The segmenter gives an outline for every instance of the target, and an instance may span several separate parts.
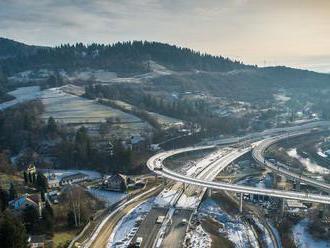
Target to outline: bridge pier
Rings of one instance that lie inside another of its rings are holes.
[[[184,191],[186,190],[187,186],[187,184],[185,183],[183,183],[183,187]]]
[[[240,207],[239,210],[241,214],[243,211],[243,193],[240,193]]]
[[[167,181],[165,177],[164,176],[162,182],[163,180],[163,186],[165,187],[167,183]]]
[[[281,212],[282,218],[284,216],[285,208],[285,200],[283,197],[282,199],[281,206],[282,204],[281,208]]]
[[[212,197],[212,189],[210,188],[207,189],[208,195],[208,197]]]
[[[297,180],[296,183],[296,190],[299,191],[300,191],[301,188],[301,184],[300,180]]]

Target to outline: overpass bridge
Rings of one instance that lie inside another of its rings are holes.
[[[296,137],[310,133],[310,130],[298,132],[295,133],[282,135],[263,140],[252,150],[252,156],[255,160],[259,164],[273,171],[274,173],[282,175],[295,180],[298,182],[303,182],[311,186],[315,187],[324,191],[330,194],[330,185],[321,181],[308,177],[296,173],[276,163],[269,161],[264,158],[264,153],[268,147],[285,139],[290,138]]]
[[[290,191],[270,189],[263,189],[249,186],[245,186],[226,183],[220,182],[215,182],[207,180],[204,180],[180,174],[167,168],[163,165],[163,161],[168,158],[177,154],[190,151],[194,151],[208,149],[215,147],[213,146],[202,146],[198,147],[189,147],[160,153],[153,156],[147,161],[147,165],[149,169],[162,176],[166,178],[188,184],[209,188],[209,189],[224,190],[239,193],[245,193],[263,195],[274,197],[289,199],[326,204],[330,204],[330,196]],[[228,165],[239,157],[241,156],[232,155],[231,159],[226,159],[221,166],[223,168]],[[218,173],[214,170],[214,174]],[[237,149],[237,155],[239,152]]]

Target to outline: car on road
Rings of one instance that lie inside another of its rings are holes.
[[[142,237],[137,237],[135,244],[135,247],[141,247],[143,239]]]
[[[157,220],[156,218],[156,223],[158,224],[162,224],[165,218],[165,216],[158,216]]]

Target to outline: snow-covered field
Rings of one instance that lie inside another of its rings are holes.
[[[92,188],[88,188],[88,191],[97,198],[104,202],[108,206],[110,206],[118,202],[128,196],[127,195],[126,193],[108,191],[106,190]]]
[[[42,119],[47,120],[50,116],[54,117],[57,121],[68,124],[77,124],[94,125],[97,123],[106,122],[106,118],[112,118],[121,121],[113,127],[114,133],[119,133],[123,135],[137,135],[146,132],[151,129],[150,125],[139,118],[135,116],[113,108],[98,103],[94,100],[85,99],[76,95],[67,93],[73,90],[70,86],[71,85],[58,88],[52,88],[41,91],[39,86],[22,87],[8,93],[17,98],[0,104],[0,110],[3,110],[16,105],[16,104],[35,99],[41,99],[41,100],[45,107],[45,111],[42,115]]]
[[[43,119],[47,119],[51,116],[60,121],[66,123],[75,123],[80,122],[84,123],[95,122],[105,122],[107,118],[111,117],[116,118],[120,118],[121,122],[142,122],[140,119],[134,116],[112,108],[111,107],[98,104],[95,100],[91,100],[80,97],[66,93],[62,89],[58,88],[53,88],[42,91],[41,99],[45,107],[45,112],[42,116]]]
[[[86,174],[89,178],[89,179],[93,180],[96,179],[101,178],[101,174],[99,172],[88,170],[81,170],[73,169],[69,170],[53,169],[40,169],[45,176],[47,177],[53,175],[54,173],[56,177],[59,181],[60,180],[65,176],[68,176],[73,174],[80,173]]]
[[[231,216],[223,211],[219,205],[214,201],[210,199],[205,199],[207,200],[203,201],[198,211],[198,215],[201,217],[210,217],[219,223],[223,225],[223,228],[218,231],[225,235],[228,239],[234,243],[237,248],[259,247],[258,242],[250,226],[242,222],[242,221],[239,217],[235,217]]]
[[[299,160],[303,165],[306,169],[308,171],[312,173],[325,174],[329,174],[330,172],[330,170],[319,165],[313,162],[308,158],[304,158],[302,157],[298,154],[296,149],[295,148],[287,151],[288,155]]]
[[[138,229],[138,225],[151,209],[153,205],[154,198],[150,198],[149,200],[145,202],[133,209],[123,218],[120,221],[115,228],[115,229],[109,239],[107,247],[108,248],[116,247],[115,248],[127,247],[134,236]]]
[[[10,107],[14,106],[19,103],[23,103],[23,102],[32,100],[37,99],[40,95],[40,87],[38,86],[31,86],[29,87],[22,87],[10,92],[8,92],[8,94],[14,96],[16,99],[2,103],[0,105],[0,110],[4,110]]]
[[[307,228],[308,224],[308,220],[304,219],[294,226],[292,230],[295,243],[298,248],[329,248],[330,246],[330,242],[319,240],[315,240],[309,233]]]

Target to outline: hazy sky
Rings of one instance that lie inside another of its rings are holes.
[[[78,41],[89,43],[95,42],[110,43],[127,40],[151,40],[171,43],[218,55],[222,55],[241,60],[246,63],[264,65],[276,65],[281,64],[330,72],[330,0],[129,0],[0,0],[0,36],[15,39],[29,44],[48,45],[57,45],[63,43],[74,43]]]

